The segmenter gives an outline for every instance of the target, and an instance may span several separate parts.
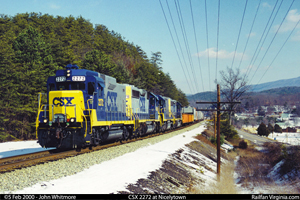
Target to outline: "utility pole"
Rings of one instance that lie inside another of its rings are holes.
[[[221,110],[220,101],[220,87],[218,83],[217,85],[217,168],[218,182],[220,179],[220,169],[221,161],[220,163],[221,157],[220,159],[221,154],[220,149],[220,108]]]
[[[217,176],[219,182],[220,178],[221,159],[220,140],[220,125],[221,111],[231,111],[233,110],[229,110],[225,109],[221,110],[221,103],[224,104],[240,103],[242,102],[221,102],[220,100],[220,87],[218,83],[217,86],[217,102],[196,102],[196,104],[217,104]],[[216,110],[208,109],[197,109],[197,111],[216,111]]]
[[[215,111],[213,114],[213,119],[211,120],[206,120],[209,121],[213,121],[214,123],[214,138],[216,141],[216,129],[217,115]]]
[[[216,140],[216,124],[217,120],[216,117],[216,113],[214,113],[214,137]]]

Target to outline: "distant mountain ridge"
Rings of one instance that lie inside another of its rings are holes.
[[[267,94],[284,95],[294,94],[298,94],[299,93],[300,95],[300,87],[292,86],[288,86],[289,87],[272,88],[274,89],[265,90],[258,92],[255,93],[258,94],[263,94],[261,93]]]
[[[294,93],[299,93],[300,91],[300,77],[289,79],[284,79],[276,81],[264,83],[256,85],[251,85],[251,89],[248,92],[272,94],[282,95]],[[187,98],[190,103],[194,106],[196,106],[195,102],[201,99],[201,101],[215,101],[217,96],[216,91],[205,91],[207,92],[203,92],[192,95],[188,95]]]
[[[253,92],[258,92],[271,89],[285,87],[291,87],[293,86],[300,87],[300,75],[299,77],[290,79],[284,79],[276,81],[264,83],[256,85],[251,85],[251,87],[250,91]]]

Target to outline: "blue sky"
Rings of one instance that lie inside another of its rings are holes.
[[[127,40],[139,46],[151,57],[151,52],[162,51],[163,71],[170,74],[178,88],[189,94],[217,89],[214,79],[220,80],[220,70],[226,70],[227,67],[240,70],[244,74],[248,71],[248,81],[252,84],[261,83],[283,79],[294,78],[300,76],[300,24],[294,28],[300,18],[300,0],[284,0],[220,0],[219,31],[218,44],[217,46],[218,0],[206,0],[207,19],[205,13],[205,0],[93,0],[50,0],[46,1],[38,0],[0,0],[0,13],[12,16],[18,13],[35,12],[57,16],[57,15],[66,17],[71,15],[75,17],[81,16],[94,24],[102,24],[119,33]],[[251,62],[256,49],[261,50],[254,62]],[[180,26],[177,9],[180,9],[183,22]],[[272,17],[263,37],[262,36],[268,21],[274,8]],[[251,26],[257,10],[257,17],[250,33]],[[186,41],[184,40],[181,26],[185,28]],[[266,36],[263,46],[258,46],[260,40],[264,40]],[[246,3],[247,2],[242,27],[241,23]],[[292,34],[283,47],[283,44],[291,33]],[[206,20],[208,29],[208,37],[206,33]],[[177,51],[172,40],[172,33]],[[171,30],[171,35],[168,28],[167,21]],[[273,21],[277,9],[278,13]],[[281,52],[276,56],[282,46]],[[185,41],[188,47],[186,51]],[[280,30],[278,29],[283,20]],[[269,26],[270,30],[266,37]],[[162,8],[165,12],[166,20]],[[175,25],[174,29],[172,19]],[[196,41],[194,31],[196,34]],[[192,13],[190,3],[192,7]]]

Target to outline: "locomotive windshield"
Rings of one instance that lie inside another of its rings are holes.
[[[50,84],[49,90],[51,91],[60,90],[85,90],[85,83],[83,82],[58,82],[60,83],[56,83],[56,87],[55,89],[54,84]]]

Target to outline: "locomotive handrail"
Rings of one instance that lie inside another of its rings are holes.
[[[91,113],[93,109],[90,109],[89,106],[89,101],[92,101],[93,102],[93,99],[88,99],[87,101],[87,105],[88,109],[82,109],[83,115],[83,116],[85,119],[86,128],[85,131],[85,137],[87,133],[87,119],[85,114],[84,111],[88,111],[88,115],[90,119],[90,126],[92,127],[92,123],[91,119],[92,121]],[[92,133],[92,129],[91,127],[91,130],[90,135]],[[91,104],[93,105],[93,103]]]
[[[76,114],[76,104],[72,104],[70,105],[64,105],[65,109],[65,119],[67,116],[66,111],[66,107],[69,106],[74,106],[75,119],[77,119]],[[71,117],[70,116],[70,118],[71,118]],[[66,119],[66,121],[67,121],[67,120]]]
[[[45,93],[40,93],[42,92],[38,93],[38,102],[39,106],[38,106],[40,110],[40,108],[42,99],[42,95],[48,95]]]
[[[53,104],[43,104],[41,107],[45,106],[44,107],[44,111],[43,109],[45,119],[46,117],[46,112],[51,110],[47,109],[47,106],[49,109],[51,105],[52,109],[52,121],[53,123],[55,119],[54,118],[54,109],[55,105]],[[77,119],[76,110],[76,104],[72,104],[70,105],[66,105],[62,106],[64,107],[64,113],[60,113],[63,114],[64,114],[65,118],[65,121],[67,121],[67,114],[66,107],[69,106],[74,106],[74,115],[75,119]],[[50,122],[50,117],[49,120]]]
[[[85,110],[91,110],[89,107],[89,101],[92,101],[92,103],[91,103],[93,107],[93,99],[88,99],[87,101],[87,105],[88,109]]]
[[[93,105],[94,103],[94,97],[96,93],[97,95],[97,92],[93,92],[92,101],[92,109],[94,109]]]
[[[42,92],[38,93],[38,112],[36,120],[36,137],[38,135],[38,131],[39,123],[38,124],[39,120],[39,117],[41,109],[41,105],[42,97],[43,94],[47,94],[45,93],[40,93]]]
[[[130,119],[133,120],[134,120],[134,117],[133,108],[129,108],[130,110]]]
[[[176,122],[175,117],[172,112],[170,112],[172,117],[173,117],[173,124],[175,124],[175,120]]]
[[[85,127],[85,133],[84,137],[86,137],[87,131],[87,120],[84,113],[84,110],[82,109],[83,116],[85,119],[85,123],[86,127],[85,125],[86,129]]]

